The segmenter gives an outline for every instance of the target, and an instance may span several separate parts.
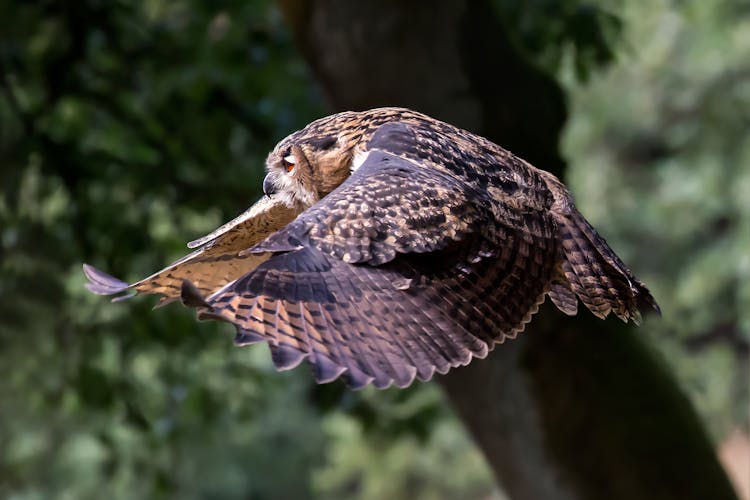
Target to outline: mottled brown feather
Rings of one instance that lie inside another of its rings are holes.
[[[181,296],[184,304],[197,309],[199,318],[225,320],[236,326],[235,344],[244,345],[267,341],[276,368],[290,370],[305,360],[312,366],[314,379],[322,384],[343,376],[353,388],[404,386],[467,363],[522,331],[547,295],[564,314],[577,314],[578,299],[599,318],[613,313],[623,320],[638,322],[642,308],[659,309],[651,295],[576,209],[567,188],[551,174],[537,169],[488,140],[416,112],[399,108],[384,108],[360,112],[345,112],[320,119],[281,141],[268,156],[266,185],[273,192],[238,218],[189,245],[199,249],[156,274],[131,286],[87,265],[88,289],[98,294],[157,293],[165,303]]]
[[[119,294],[119,298],[127,298],[136,294],[156,294],[161,296],[159,305],[163,305],[179,299],[183,280],[188,280],[204,295],[209,295],[237,278],[250,271],[269,258],[271,254],[241,254],[242,251],[257,243],[292,220],[302,210],[297,207],[290,207],[276,199],[265,197],[247,211],[210,234],[187,244],[191,248],[199,247],[194,251],[147,278],[131,284],[120,281],[84,263],[84,271],[89,281],[87,288],[94,293],[105,295]]]

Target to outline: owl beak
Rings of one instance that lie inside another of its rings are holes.
[[[270,173],[265,176],[263,183],[263,191],[266,196],[270,196],[276,192],[276,186],[271,177]]]

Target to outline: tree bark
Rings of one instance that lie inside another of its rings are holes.
[[[436,379],[485,455],[501,485],[513,499],[714,499],[735,497],[694,412],[667,373],[639,339],[641,333],[611,320],[601,322],[586,312],[569,319],[550,307],[544,307],[520,338],[497,347],[489,357]],[[556,82],[533,67],[510,42],[489,1],[307,0],[278,0],[285,18],[333,110],[364,109],[380,106],[405,106],[478,132],[542,168],[562,176],[564,165],[558,151],[558,140],[566,115],[564,96]]]

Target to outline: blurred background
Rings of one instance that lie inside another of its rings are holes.
[[[198,322],[178,304],[153,312],[154,299],[144,297],[114,305],[83,290],[82,261],[133,282],[186,253],[185,242],[206,234],[260,197],[264,157],[279,139],[330,111],[324,93],[303,58],[277,4],[270,1],[143,0],[6,2],[0,3],[0,498],[57,498],[503,498],[483,458],[434,384],[418,384],[407,390],[348,392],[341,385],[315,386],[305,368],[275,374],[266,347],[233,348],[229,325]],[[646,318],[643,334],[696,408],[726,467],[749,496],[748,436],[750,311],[750,4],[746,0],[496,1],[492,5],[520,52],[563,87],[569,112],[560,147],[567,164],[566,177],[581,210],[655,294],[664,315]]]

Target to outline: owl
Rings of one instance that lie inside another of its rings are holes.
[[[315,380],[321,384],[342,377],[352,388],[405,386],[486,356],[491,349],[521,332],[547,297],[565,314],[576,315],[579,302],[600,319],[612,313],[625,322],[639,322],[642,310],[659,308],[653,297],[575,207],[569,191],[555,176],[530,164],[487,139],[415,111],[399,108],[382,108],[358,112],[342,112],[315,121],[282,140],[267,157],[264,197],[236,218],[206,236],[187,244],[194,251],[146,279],[129,285],[84,263],[88,290],[119,300],[137,294],[157,294],[161,305],[178,300],[197,311],[198,318],[222,320],[235,325],[237,346],[267,342],[276,368],[290,370],[305,361],[311,365]]]

